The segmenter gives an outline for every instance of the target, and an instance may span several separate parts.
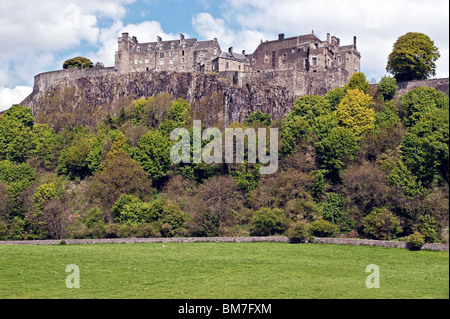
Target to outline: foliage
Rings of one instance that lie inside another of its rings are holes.
[[[401,144],[401,151],[403,156],[403,160],[406,166],[422,184],[427,187],[436,181],[449,181],[449,113],[448,109],[444,110],[437,109],[423,118],[413,126],[405,136]]]
[[[329,91],[326,93],[325,98],[328,102],[330,106],[330,110],[332,111],[336,110],[342,99],[345,95],[346,92],[344,88],[338,87],[334,89]]]
[[[344,199],[342,195],[338,193],[329,193],[327,197],[327,201],[324,205],[323,212],[323,219],[334,223],[338,222],[342,215],[342,212],[345,205],[345,203]]]
[[[269,114],[261,112],[262,111],[258,110],[250,114],[248,118],[245,121],[245,125],[249,126],[253,123],[258,122],[263,124],[269,126],[272,124],[272,118]]]
[[[367,135],[375,126],[375,110],[371,107],[372,103],[372,99],[369,95],[358,89],[348,89],[344,97],[336,110],[336,114],[338,118],[343,126],[352,129],[357,137],[361,137]]]
[[[310,227],[310,231],[311,235],[318,237],[332,237],[336,234],[338,229],[336,225],[329,221],[321,219],[319,219],[312,222],[311,221]]]
[[[436,74],[436,61],[440,56],[438,49],[427,35],[415,32],[409,32],[404,35],[400,36],[394,44],[392,52],[389,55],[386,70],[392,74],[397,81],[421,80],[426,79]]]
[[[383,100],[388,100],[393,99],[396,94],[398,90],[397,81],[396,79],[390,76],[383,76],[379,82],[378,85],[378,91],[381,95],[383,98]]]
[[[400,223],[397,217],[392,214],[388,209],[383,207],[384,208],[374,208],[371,213],[364,218],[364,231],[366,235],[370,238],[382,240],[389,240],[396,236],[401,230]]]
[[[410,250],[421,250],[422,247],[425,243],[424,236],[418,232],[417,231],[412,234],[408,236],[408,240],[407,242]]]
[[[345,86],[344,88],[346,92],[357,89],[367,94],[369,90],[369,83],[366,78],[364,74],[365,73],[359,72],[353,74],[349,81]]]
[[[79,56],[79,57],[72,58],[67,60],[63,63],[63,69],[68,69],[72,68],[85,69],[92,68],[95,66],[94,65],[91,60],[88,59],[84,57]]]
[[[279,209],[272,209],[265,207],[254,212],[253,219],[254,233],[261,236],[266,236],[276,234],[280,234],[284,232],[286,228],[284,221],[283,215],[283,211]]]
[[[291,243],[303,243],[307,241],[310,236],[310,225],[305,221],[299,221],[297,222],[292,224],[289,228],[286,233]]]
[[[327,176],[333,180],[338,180],[340,174],[345,167],[346,161],[352,161],[358,148],[357,138],[351,129],[342,127],[334,127],[324,139],[316,143],[315,146],[317,153],[317,157],[319,161],[320,167],[327,171]]]
[[[402,109],[401,115],[404,119],[406,126],[410,127],[414,125],[428,114],[434,111],[435,108],[444,109],[449,109],[449,98],[442,91],[438,91],[431,87],[425,87],[421,86],[411,90],[400,98]]]

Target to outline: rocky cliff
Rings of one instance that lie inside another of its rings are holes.
[[[252,112],[258,110],[271,114],[275,119],[281,118],[289,112],[295,97],[290,91],[283,87],[273,86],[256,81],[252,83],[247,81],[244,85],[233,82],[233,76],[220,76],[216,74],[206,74],[167,72],[154,72],[122,74],[118,74],[113,67],[102,69],[74,70],[65,70],[43,73],[36,76],[33,91],[21,104],[32,108],[34,116],[46,111],[45,96],[54,96],[65,89],[70,88],[74,91],[72,102],[73,109],[80,105],[89,105],[95,108],[113,112],[117,110],[116,102],[126,97],[130,99],[153,96],[159,93],[168,92],[176,98],[186,99],[195,108],[201,98],[216,93],[221,97],[221,101],[215,101],[223,105],[224,120],[227,125],[235,121],[243,121]]]

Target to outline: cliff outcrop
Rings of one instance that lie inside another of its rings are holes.
[[[64,89],[71,88],[73,92],[72,107],[76,109],[78,105],[88,105],[107,112],[115,113],[117,109],[117,102],[124,98],[135,99],[152,96],[161,93],[166,92],[177,98],[186,99],[194,108],[203,97],[218,93],[222,100],[216,102],[222,105],[224,121],[227,125],[235,121],[243,121],[251,113],[257,110],[270,114],[276,119],[281,118],[289,112],[295,97],[287,88],[279,86],[272,86],[264,82],[249,82],[239,85],[233,79],[233,75],[225,76],[214,73],[203,74],[186,72],[153,72],[120,74],[113,68],[102,68],[104,69],[66,70],[43,73],[36,76],[33,91],[21,104],[31,108],[35,116],[45,112],[47,107],[44,97],[55,96]]]

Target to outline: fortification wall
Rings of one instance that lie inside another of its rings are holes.
[[[437,90],[439,90],[443,92],[448,96],[449,96],[449,78],[437,78],[439,79],[418,80],[414,81],[400,82],[398,84],[399,90],[397,94],[402,95],[406,94],[409,90],[416,88],[420,86],[429,87],[433,87]]]

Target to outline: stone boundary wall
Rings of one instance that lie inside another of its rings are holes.
[[[166,238],[121,238],[99,239],[68,239],[64,241],[68,244],[108,244],[113,243],[117,244],[122,243],[182,243],[205,242],[237,242],[241,243],[252,242],[289,242],[288,237],[265,237],[256,236],[252,237],[188,237]],[[402,248],[407,248],[407,242],[361,239],[339,238],[330,238],[316,237],[311,241],[312,243],[356,245]],[[61,243],[61,240],[23,240],[21,241],[0,241],[0,244],[7,245],[57,245]],[[426,243],[421,250],[449,251],[449,244]]]

